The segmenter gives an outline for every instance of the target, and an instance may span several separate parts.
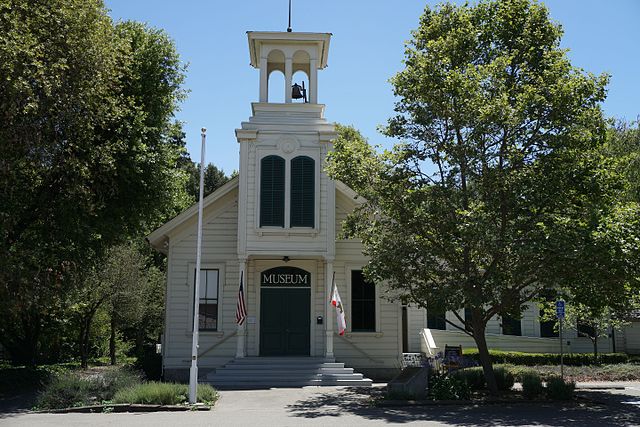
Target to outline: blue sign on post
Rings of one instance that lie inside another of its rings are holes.
[[[560,301],[556,301],[556,314],[558,319],[564,319],[565,315],[565,302],[562,300],[558,300]]]

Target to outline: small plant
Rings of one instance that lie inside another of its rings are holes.
[[[430,386],[430,395],[435,400],[466,400],[470,398],[470,388],[465,381],[452,375],[443,375],[432,378],[434,379]]]
[[[472,367],[459,370],[452,374],[455,377],[465,382],[471,390],[481,390],[486,388],[486,384],[483,370],[479,367]]]
[[[176,405],[188,402],[188,385],[171,383],[152,382],[148,382],[123,389],[117,392],[113,399],[114,403],[150,404],[167,405]],[[197,401],[212,405],[218,398],[218,392],[210,386],[205,384],[198,384]]]
[[[95,380],[81,378],[76,373],[69,373],[55,376],[50,383],[39,395],[37,399],[36,407],[40,409],[54,409],[87,405],[92,403],[93,390],[95,389]]]
[[[572,399],[575,388],[575,382],[566,382],[560,377],[554,376],[549,378],[548,379],[546,385],[547,396],[553,400],[568,400]]]
[[[522,388],[523,392],[523,396],[527,399],[534,399],[540,396],[544,393],[544,388],[540,376],[537,372],[529,371],[531,372],[526,372],[521,375]]]
[[[494,373],[498,390],[505,391],[510,390],[513,386],[515,381],[512,373],[508,370],[503,367],[494,367]]]
[[[101,377],[96,380],[98,383],[98,387],[96,391],[96,398],[99,400],[111,400],[118,390],[130,387],[141,383],[142,379],[140,373],[131,369],[123,368],[114,368],[106,371]]]

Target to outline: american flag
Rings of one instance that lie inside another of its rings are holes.
[[[237,303],[236,312],[236,321],[238,325],[242,325],[245,320],[247,315],[245,299],[243,281],[243,272],[241,272],[240,283],[239,287]]]

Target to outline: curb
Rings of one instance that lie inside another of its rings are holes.
[[[67,413],[85,413],[108,412],[156,412],[179,411],[207,411],[212,408],[209,406],[199,404],[193,405],[161,405],[139,404],[105,404],[103,405],[94,405],[47,410],[35,411],[37,413],[58,413],[62,414]]]
[[[382,407],[398,407],[429,406],[480,406],[501,404],[535,405],[556,405],[571,406],[585,404],[602,404],[602,403],[591,399],[576,395],[575,399],[566,401],[556,400],[532,400],[512,399],[480,400],[441,400],[437,401],[433,400],[383,400],[375,402],[373,406]]]

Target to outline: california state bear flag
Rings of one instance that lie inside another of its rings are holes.
[[[343,305],[341,301],[337,287],[335,283],[335,272],[332,280],[333,284],[333,291],[331,300],[331,304],[336,308],[336,312],[338,328],[339,335],[344,335],[346,327],[346,323]]]

